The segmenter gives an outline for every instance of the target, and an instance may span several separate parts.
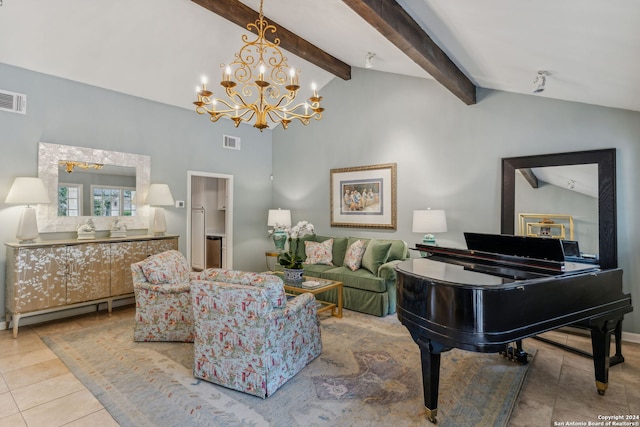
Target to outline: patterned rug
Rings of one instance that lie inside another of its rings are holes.
[[[193,359],[192,344],[174,343],[133,343],[133,320],[107,320],[99,326],[78,331],[51,334],[42,338],[77,377],[98,399],[121,426],[391,426],[430,426],[424,413],[419,349],[394,315],[381,318],[346,311],[343,319],[329,318],[322,320],[323,353],[270,397],[265,400],[195,379],[190,375]],[[439,426],[506,426],[529,365],[518,365],[495,354],[472,353],[454,349],[442,356],[438,417]]]

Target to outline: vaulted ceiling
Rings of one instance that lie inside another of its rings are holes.
[[[303,39],[309,44],[289,46],[291,52],[301,47],[301,53],[288,55],[290,64],[301,70],[300,80],[303,85],[314,80],[321,88],[334,78],[347,78],[348,67],[364,67],[367,52],[374,52],[373,70],[436,80],[462,102],[473,105],[476,87],[640,111],[640,3],[636,0],[539,0],[533,3],[508,0],[459,0],[455,1],[413,0],[358,0],[264,0],[264,15]],[[206,73],[214,82],[221,75],[220,64],[230,62],[241,44],[241,37],[247,31],[210,10],[214,6],[229,4],[232,11],[239,8],[230,0],[3,0],[0,9],[0,62],[190,109],[200,76]],[[537,70],[546,70],[551,73],[544,92],[532,95]],[[333,69],[317,63],[323,55],[336,61]],[[260,0],[242,0],[243,4],[257,11]],[[0,89],[13,90],[3,85],[0,75]]]

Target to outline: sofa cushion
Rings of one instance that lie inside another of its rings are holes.
[[[329,239],[333,239],[332,257],[332,261],[335,266],[342,266],[347,249],[348,238],[344,237],[335,237],[319,236],[315,236],[315,242],[321,242],[325,241]]]
[[[371,274],[377,275],[379,267],[386,262],[389,254],[392,243],[388,242],[385,243],[372,239],[367,246],[362,259],[362,267],[373,273]]]
[[[184,256],[178,250],[170,250],[149,257],[141,262],[141,268],[148,282],[154,285],[165,284],[173,284],[188,283],[190,268]]]
[[[354,271],[359,269],[361,265],[363,256],[366,249],[367,243],[365,240],[357,240],[348,247],[345,257],[343,265]]]
[[[306,260],[303,262],[306,264],[318,264],[333,265],[332,260],[332,255],[333,239],[328,239],[321,243],[310,241],[305,241],[305,248]]]
[[[335,266],[333,266],[322,264],[305,264],[304,263],[303,268],[305,272],[305,275],[316,277],[322,277],[321,274],[326,271],[335,268]]]
[[[350,270],[348,267],[344,266],[326,270],[321,275],[322,278],[343,282],[343,286],[346,287],[355,288],[375,292],[386,292],[387,290],[385,280],[374,275],[366,269],[358,269],[355,271]]]

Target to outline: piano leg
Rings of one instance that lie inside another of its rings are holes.
[[[435,424],[437,421],[437,406],[439,386],[439,377],[441,356],[441,352],[449,350],[438,343],[431,340],[425,341],[421,339],[416,340],[421,352],[421,358],[423,385],[424,403],[428,420]]]
[[[604,395],[608,385],[608,372],[610,364],[610,350],[611,334],[615,331],[620,319],[615,320],[606,320],[591,327],[591,333],[593,358],[597,391],[600,395]]]
[[[622,342],[622,318],[616,323],[615,332],[615,342],[616,350],[615,355],[611,358],[610,362],[610,366],[613,366],[619,363],[623,363],[625,359],[622,354],[622,350],[621,346]]]

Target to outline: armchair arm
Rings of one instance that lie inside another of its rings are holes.
[[[316,319],[317,315],[317,306],[315,296],[310,293],[303,293],[287,301],[285,308],[281,309],[275,309],[270,316],[273,318],[285,318],[295,316],[311,316]]]
[[[135,282],[134,280],[133,286],[135,291],[145,291],[164,294],[178,294],[188,292],[190,289],[190,283],[174,284],[163,284],[155,285],[148,282]]]

